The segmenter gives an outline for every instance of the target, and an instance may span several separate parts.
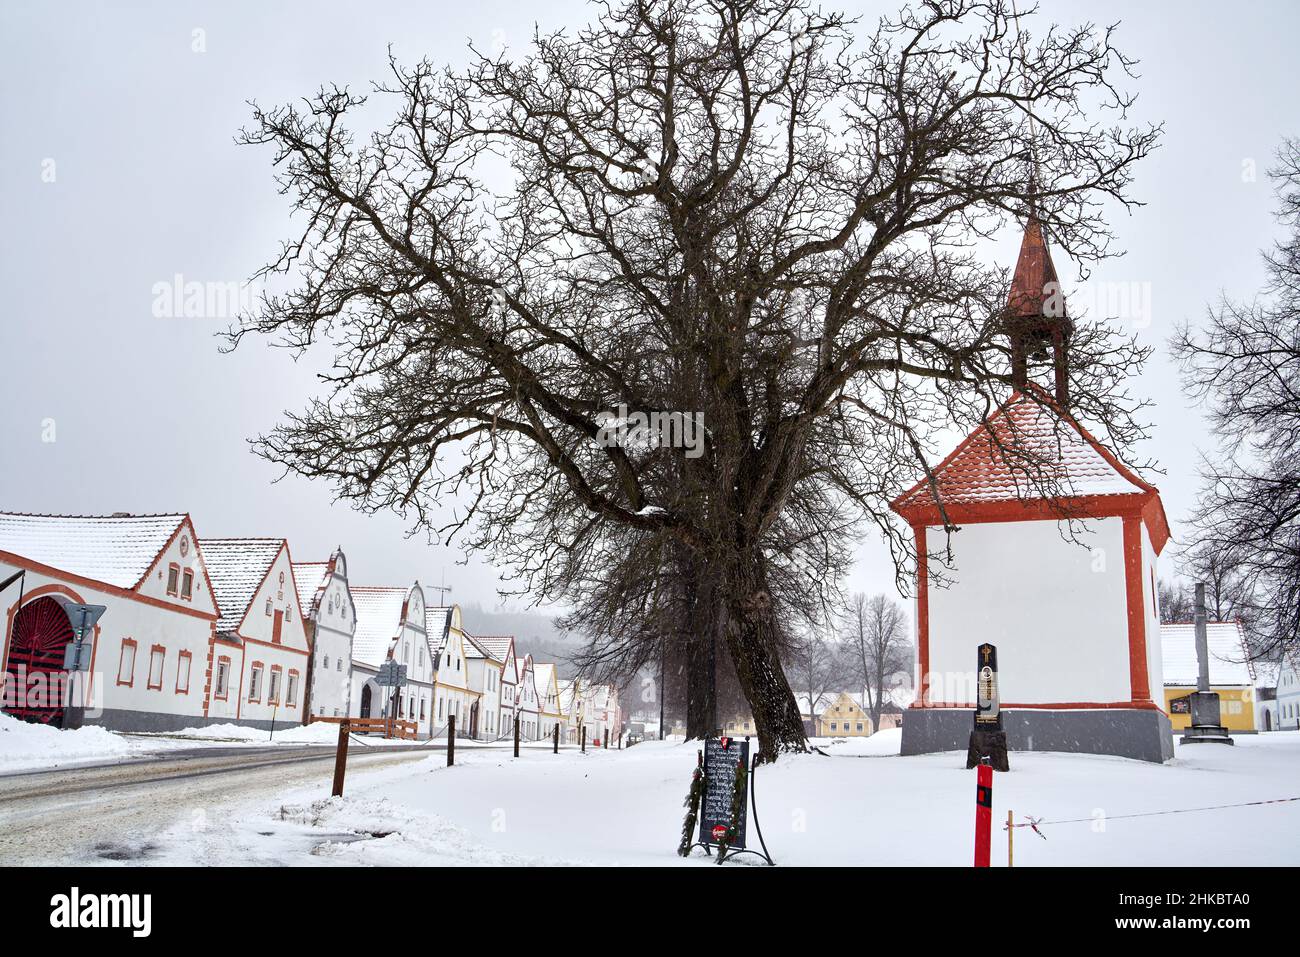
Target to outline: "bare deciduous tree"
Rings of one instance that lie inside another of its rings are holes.
[[[902,564],[910,546],[887,508],[888,497],[927,469],[943,436],[983,421],[1013,383],[1002,318],[1007,276],[977,259],[972,242],[1033,211],[1058,248],[1084,266],[1112,252],[1101,203],[1127,204],[1133,167],[1156,143],[1158,129],[1122,127],[1130,65],[1105,29],[1056,27],[1024,40],[1009,0],[931,0],[882,19],[859,45],[844,19],[805,0],[629,0],[576,34],[537,35],[526,60],[477,55],[465,70],[395,63],[374,94],[393,105],[394,118],[368,135],[353,132],[366,97],[329,85],[297,106],[257,109],[242,142],[267,145],[302,226],[263,274],[289,274],[293,285],[231,331],[234,342],[257,331],[292,349],[334,351],[325,394],[258,442],[260,454],[305,476],[325,478],[359,508],[397,510],[419,528],[490,554],[534,600],[579,593],[629,554],[665,557],[682,548],[710,572],[725,646],[753,714],[764,760],[805,746],[799,712],[782,669],[775,591],[796,580],[813,587],[840,533],[866,522],[883,531]],[[1101,323],[1077,322],[1071,337],[1072,408],[1122,452],[1143,432],[1119,383],[1145,355]],[[610,437],[608,411],[622,407],[614,419],[682,413],[703,418],[699,444]]]
[[[1211,310],[1205,330],[1181,329],[1170,344],[1182,363],[1186,393],[1205,404],[1219,448],[1202,463],[1203,488],[1192,520],[1196,543],[1192,551],[1194,572],[1215,586],[1219,615],[1247,613],[1258,653],[1274,653],[1280,645],[1293,645],[1300,635],[1300,140],[1286,140],[1279,152],[1277,166],[1269,173],[1277,181],[1280,203],[1277,216],[1288,234],[1263,254],[1269,281],[1259,297],[1242,303],[1225,300]]]
[[[907,637],[907,617],[900,604],[882,593],[869,597],[861,592],[852,596],[845,614],[841,637],[846,653],[846,660],[858,685],[864,689],[864,705],[871,718],[873,729],[878,729],[889,678],[897,673],[911,670],[912,646]]]
[[[830,692],[843,689],[843,655],[840,646],[815,629],[809,628],[793,639],[789,655],[792,684],[798,698],[807,704],[807,713],[815,719],[819,706]]]

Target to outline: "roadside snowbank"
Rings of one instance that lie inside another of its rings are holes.
[[[108,760],[128,754],[132,751],[131,745],[119,735],[97,726],[89,726],[74,730],[63,730],[48,726],[21,721],[9,715],[0,713],[0,771],[10,772],[35,768],[50,768],[101,759]]]
[[[273,735],[268,729],[258,729],[227,723],[189,728],[170,733],[166,736],[202,741],[245,742],[260,744],[328,744],[338,742],[338,725],[318,722],[308,725],[286,725],[276,730]]]

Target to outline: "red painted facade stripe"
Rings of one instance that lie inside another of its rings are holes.
[[[914,532],[917,555],[917,630],[918,660],[920,687],[920,700],[923,706],[928,706],[930,661],[929,650],[928,583],[928,551],[926,526],[914,526]]]
[[[1146,637],[1146,624],[1142,562],[1141,519],[1127,516],[1123,521],[1123,542],[1129,645],[1131,697],[1135,701],[1150,701],[1150,685],[1148,673]]]

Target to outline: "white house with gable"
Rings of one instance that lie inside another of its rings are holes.
[[[3,682],[1,700],[5,712],[25,720],[64,728],[80,722],[126,731],[169,731],[205,724],[209,660],[219,611],[189,515],[62,516],[0,513],[0,582],[18,575],[0,594],[3,617]],[[107,609],[91,631],[90,669],[84,681],[84,694],[71,701],[63,692],[65,650],[74,637],[63,603],[102,605]]]
[[[352,586],[351,591],[357,618],[352,654],[352,716],[367,718],[394,717],[417,721],[418,734],[425,737],[431,733],[434,667],[426,635],[426,604],[421,586],[416,582],[409,588],[382,586]],[[378,669],[389,658],[407,666],[407,683],[401,690],[380,686],[376,680]]]
[[[501,663],[498,700],[497,706],[499,714],[497,725],[499,729],[495,737],[502,738],[513,737],[518,691],[518,674],[514,638],[510,636],[475,636],[475,642],[495,660]]]
[[[293,563],[293,574],[302,606],[301,613],[307,625],[312,651],[309,663],[306,710],[309,715],[323,717],[345,717],[351,714],[352,646],[356,623],[356,613],[348,583],[346,558],[340,548],[326,562]]]
[[[302,723],[304,694],[310,649],[307,630],[302,620],[288,544],[283,538],[231,538],[227,539],[202,539],[199,543],[220,611],[210,657],[212,678],[206,716],[210,722],[230,722],[259,728]]]
[[[471,690],[478,694],[477,704],[476,739],[489,741],[498,739],[502,735],[500,702],[501,692],[501,680],[504,662],[494,657],[491,652],[472,635],[465,634],[465,647],[468,665],[468,679]]]

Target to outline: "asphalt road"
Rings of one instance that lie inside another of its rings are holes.
[[[22,772],[0,776],[0,865],[94,864],[147,857],[159,832],[185,818],[201,816],[209,809],[318,782],[326,795],[332,779],[334,747],[245,747],[180,749],[121,762],[48,771]],[[355,746],[349,749],[349,773],[419,760],[435,749],[427,746],[392,746],[370,749]]]

